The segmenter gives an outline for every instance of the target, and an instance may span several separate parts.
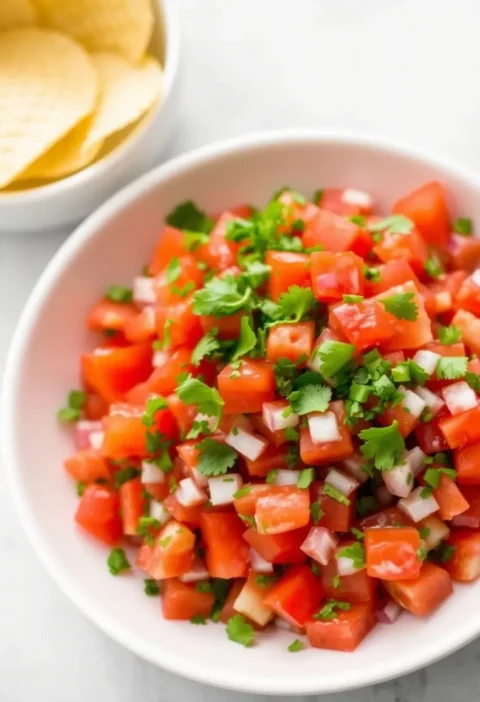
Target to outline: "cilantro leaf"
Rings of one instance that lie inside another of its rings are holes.
[[[173,257],[165,269],[166,281],[170,285],[176,281],[180,276],[182,272],[180,261],[178,257]]]
[[[223,278],[215,277],[208,281],[202,289],[196,291],[193,298],[193,311],[195,315],[205,315],[218,317],[227,316],[234,314],[246,306],[250,299],[252,294],[252,289],[248,286],[243,292],[240,288],[240,281],[232,276],[228,275]]]
[[[364,568],[366,564],[365,561],[365,549],[363,545],[358,541],[353,544],[345,547],[339,550],[336,555],[338,557],[347,558],[353,561],[353,568],[360,570]]]
[[[159,410],[164,409],[168,407],[167,401],[161,396],[156,397],[152,397],[147,400],[145,412],[142,418],[142,422],[146,427],[151,428],[155,421],[155,415]]]
[[[297,652],[302,650],[306,647],[305,646],[304,642],[299,639],[295,639],[286,649],[290,652]]]
[[[238,614],[232,617],[228,620],[226,629],[228,638],[232,641],[240,644],[246,647],[253,645],[255,637],[253,628],[242,615]]]
[[[58,410],[57,413],[57,418],[59,421],[70,422],[76,422],[81,418],[82,414],[81,410],[83,409],[86,401],[86,393],[82,390],[73,389],[75,390],[70,391],[67,398],[67,406]]]
[[[324,516],[324,512],[321,506],[318,500],[311,503],[310,508],[310,512],[312,521],[314,525],[317,525],[322,517]]]
[[[253,261],[251,262],[245,261],[245,270],[242,272],[241,277],[248,285],[255,289],[259,287],[267,280],[271,270],[271,266],[260,262],[261,261]]]
[[[229,446],[209,438],[204,438],[196,447],[199,453],[197,468],[202,475],[215,477],[219,475],[226,474],[229,468],[233,467],[238,456],[237,452]]]
[[[310,288],[304,288],[297,285],[288,287],[288,291],[282,294],[279,299],[278,304],[282,314],[282,319],[297,322],[301,320],[312,309],[315,304],[315,299]]]
[[[390,427],[372,428],[362,430],[358,435],[361,440],[365,442],[360,448],[362,455],[368,459],[373,460],[376,468],[382,471],[389,471],[399,464],[405,449],[405,443],[401,434],[398,429],[398,423],[395,419]]]
[[[351,607],[350,603],[338,601],[334,599],[329,599],[319,612],[313,615],[313,619],[318,619],[326,621],[332,620],[337,618],[338,614],[337,610],[345,611],[349,611]]]
[[[377,283],[377,282],[381,282],[381,273],[379,269],[374,267],[369,267],[365,265],[363,268],[363,274],[366,280]]]
[[[279,358],[273,368],[274,372],[277,389],[280,395],[285,398],[289,396],[293,388],[293,381],[297,373],[297,366],[298,364],[286,358]]]
[[[151,596],[155,596],[159,594],[160,592],[160,588],[157,582],[153,579],[145,579],[144,582],[144,591],[146,595]]]
[[[439,379],[452,380],[458,379],[466,376],[468,360],[466,356],[452,357],[445,357],[440,358],[437,364],[436,371],[437,376]]]
[[[332,396],[332,391],[330,387],[322,385],[305,385],[292,392],[288,397],[293,412],[299,415],[304,415],[313,412],[325,412],[327,409]]]
[[[368,226],[368,231],[373,232],[389,231],[391,233],[408,234],[412,231],[414,224],[412,220],[401,214],[394,214],[383,219]]]
[[[343,494],[342,492],[332,485],[330,483],[326,482],[323,487],[323,493],[343,505],[348,506],[350,505],[350,499]]]
[[[305,468],[299,472],[298,478],[297,480],[296,487],[302,489],[308,488],[315,478],[315,468]]]
[[[109,571],[112,575],[117,575],[123,571],[130,569],[130,564],[126,556],[125,551],[121,548],[113,548],[110,553],[107,560]]]
[[[412,322],[416,320],[418,316],[418,311],[417,307],[413,301],[415,295],[412,291],[405,293],[399,293],[379,300],[384,306],[387,311],[398,319],[404,319]]]
[[[197,368],[202,360],[220,349],[221,345],[213,330],[210,330],[202,337],[195,347],[192,353],[191,360],[192,364]]]
[[[335,341],[325,341],[318,347],[315,355],[319,356],[321,363],[319,371],[324,377],[328,378],[332,377],[351,360],[355,351],[355,346],[347,343]]]
[[[435,279],[440,277],[444,274],[444,270],[439,260],[436,256],[430,255],[424,266],[424,270],[430,277]]]
[[[201,246],[209,242],[209,235],[206,233],[198,231],[192,231],[184,230],[183,235],[184,235],[183,240],[186,249],[193,252],[197,250]]]
[[[126,304],[131,302],[133,298],[133,293],[132,289],[123,286],[117,285],[111,285],[107,290],[105,294],[105,298],[113,302],[122,303]]]
[[[467,383],[475,392],[480,393],[480,375],[477,374],[469,371],[467,371],[465,375],[465,380]]]
[[[217,389],[210,387],[201,381],[189,375],[176,390],[179,399],[186,404],[191,405],[196,405],[199,412],[210,417],[220,418],[222,409],[224,403]]]
[[[251,326],[250,320],[247,316],[243,316],[241,320],[241,325],[240,334],[237,347],[232,357],[233,362],[234,361],[247,354],[254,349],[257,339],[256,335]]]
[[[199,232],[210,233],[215,223],[201,210],[197,206],[193,201],[188,200],[181,203],[167,215],[166,222],[170,225],[178,229],[187,230],[195,232]]]
[[[457,218],[453,223],[453,230],[454,232],[464,236],[470,236],[473,231],[473,224],[471,218]]]
[[[444,345],[451,345],[457,342],[462,336],[462,332],[460,328],[453,325],[449,326],[440,326],[438,330],[438,335],[440,342]]]

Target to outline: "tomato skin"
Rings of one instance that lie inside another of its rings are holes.
[[[246,542],[264,558],[268,561],[275,564],[292,564],[303,563],[307,560],[307,556],[300,548],[308,533],[310,527],[306,526],[296,530],[277,534],[259,534],[257,530],[249,527],[245,532],[243,536]]]
[[[99,348],[90,353],[86,353],[81,356],[81,368],[83,380],[87,388],[93,391],[108,403],[114,402],[122,399],[124,394],[137,384],[145,380],[152,371],[151,361],[152,357],[152,351],[149,343],[121,347]]]
[[[107,299],[101,299],[95,303],[89,312],[87,319],[87,327],[92,331],[104,331],[106,330],[123,331],[130,320],[134,319],[138,314],[138,310],[133,304],[113,302]]]
[[[480,440],[461,448],[454,450],[454,457],[455,469],[457,473],[457,482],[461,485],[480,485]]]
[[[143,485],[139,478],[124,482],[119,489],[120,510],[124,534],[133,536],[138,534],[139,519],[145,512],[146,501],[143,495]]]
[[[303,360],[302,366],[311,354],[314,340],[315,328],[314,321],[310,321],[288,324],[281,324],[271,328],[268,336],[266,348],[266,356],[267,360],[274,364],[281,358],[286,358],[293,362],[298,362]]]
[[[266,256],[265,263],[271,267],[271,272],[267,283],[268,293],[271,299],[275,302],[280,298],[281,294],[288,291],[289,287],[296,285],[303,287],[309,287],[310,283],[310,256],[305,254],[290,252],[268,251]]]
[[[321,245],[328,251],[338,252],[351,251],[353,250],[358,239],[361,235],[361,228],[357,225],[345,218],[323,209],[319,209],[315,216],[306,224],[302,238],[303,245],[307,248]]]
[[[326,251],[320,251],[311,253],[311,274],[312,290],[317,300],[327,303],[341,301],[345,294],[363,295],[364,280],[363,273],[363,260],[353,252],[334,253]]]
[[[291,486],[279,486],[278,490],[259,496],[256,503],[255,518],[259,534],[278,534],[298,529],[308,524],[310,520],[310,504],[309,491]]]
[[[471,313],[465,310],[458,310],[452,320],[452,325],[459,327],[462,332],[463,341],[469,348],[472,352],[478,355],[480,354],[480,320]]]
[[[467,582],[475,580],[480,576],[480,532],[466,529],[460,529],[452,531],[446,543],[455,549],[452,556],[446,561],[442,563],[442,567],[446,569],[452,579],[456,581]]]
[[[480,240],[473,237],[467,237],[453,233],[447,245],[447,250],[450,262],[453,267],[462,271],[473,272],[480,262]]]
[[[324,465],[331,462],[344,460],[354,454],[354,449],[350,432],[345,423],[345,409],[343,401],[335,401],[330,403],[329,409],[336,415],[339,431],[341,437],[339,441],[329,443],[315,444],[311,439],[310,433],[308,429],[301,429],[300,434],[300,455],[303,462],[307,465]]]
[[[198,289],[202,284],[204,276],[203,271],[199,269],[196,259],[191,255],[187,254],[177,259],[179,268],[179,274],[173,282],[169,282],[169,272],[165,270],[155,277],[153,285],[156,298],[163,305],[172,305],[180,302],[184,299],[183,288],[187,285],[194,284],[194,289]]]
[[[418,554],[421,544],[419,532],[415,527],[376,527],[365,530],[364,542],[366,555],[367,573],[370,577],[374,577],[384,580],[404,580],[418,577],[422,564]]]
[[[203,512],[200,522],[202,535],[206,549],[206,565],[209,573],[213,577],[229,579],[246,576],[248,571],[249,557],[249,549],[243,538],[245,526],[235,513],[220,512],[214,513]]]
[[[195,539],[195,534],[183,524],[172,519],[156,535],[152,546],[146,543],[142,545],[137,554],[137,566],[146,572],[152,579],[161,580],[181,576],[190,569],[195,557],[194,551]]]
[[[321,620],[309,619],[306,623],[307,636],[311,645],[316,648],[346,652],[354,651],[376,624],[375,614],[372,607],[368,604],[355,604],[347,611],[339,610],[335,619],[325,621]]]
[[[241,324],[241,320],[244,315],[241,311],[232,315],[218,318],[213,316],[199,316],[198,318],[203,334],[205,334],[212,329],[218,329],[218,338],[225,340],[237,340],[240,334]]]
[[[237,414],[257,412],[261,411],[264,402],[272,401],[275,397],[275,379],[272,366],[268,363],[258,360],[243,358],[240,367],[232,376],[233,369],[231,364],[227,364],[218,375],[218,389],[225,404],[223,410],[224,414]]]
[[[425,241],[429,244],[441,247],[446,245],[450,237],[451,229],[450,220],[443,186],[437,181],[432,181],[421,186],[395,202],[393,209],[394,214],[403,214],[413,221]]]
[[[122,524],[119,513],[119,499],[117,493],[112,489],[106,486],[91,483],[85,490],[80,499],[75,515],[75,522],[91,535],[97,539],[109,545],[116,545],[122,536]]]
[[[450,448],[454,449],[463,447],[480,439],[480,405],[472,409],[450,417],[445,417],[439,422],[439,426]]]
[[[429,614],[439,606],[453,591],[451,578],[445,570],[430,562],[426,561],[421,568],[420,575],[415,579],[410,580],[384,581],[384,586],[390,595],[397,603],[417,616],[425,616]]]
[[[196,589],[195,584],[184,583],[174,577],[165,581],[162,590],[162,609],[164,618],[170,620],[189,620],[195,616],[208,618],[212,609],[215,599],[213,593],[199,592]]]
[[[164,228],[149,265],[149,271],[152,276],[156,276],[161,273],[171,260],[176,257],[178,258],[190,254],[185,243],[185,238],[182,231],[170,226]]]
[[[326,598],[338,599],[353,603],[369,603],[375,601],[378,581],[368,575],[365,569],[348,576],[340,576],[340,588],[335,587],[336,581],[338,574],[336,559],[334,557],[322,570],[321,579]]]
[[[422,451],[428,454],[445,451],[449,449],[448,444],[440,428],[440,423],[444,417],[448,416],[445,411],[442,411],[437,415],[428,423],[420,422],[415,428],[415,436]]]
[[[303,565],[291,567],[272,588],[264,600],[265,605],[273,610],[277,616],[281,617],[295,626],[303,627],[307,619],[317,611],[324,596],[323,588],[320,581],[313,573],[310,567]]]
[[[158,308],[156,312],[156,332],[160,341],[168,341],[167,348],[174,348],[185,345],[193,348],[203,335],[203,331],[199,317],[193,314],[193,296],[171,305]]]
[[[99,479],[109,480],[110,474],[108,463],[95,449],[87,448],[79,451],[75,454],[64,461],[64,466],[67,473],[75,480],[79,482],[92,483]]]
[[[357,304],[344,303],[330,309],[329,322],[335,330],[339,330],[359,351],[375,346],[390,339],[396,330],[392,324],[391,317],[377,300],[369,299]]]

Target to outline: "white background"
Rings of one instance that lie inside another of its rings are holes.
[[[220,138],[263,129],[299,126],[349,128],[400,138],[443,156],[450,156],[475,168],[480,162],[480,53],[478,48],[480,0],[223,0],[177,0],[183,36],[183,65],[178,125],[167,150],[169,157]],[[228,702],[267,699],[220,691],[187,682],[138,659],[105,637],[68,602],[39,564],[14,514],[0,473],[0,702],[140,702],[222,700]],[[440,663],[402,679],[357,692],[328,696],[334,702],[452,702],[470,702],[478,697],[480,641]],[[68,233],[0,239],[0,361],[2,365],[17,316],[38,275]],[[29,440],[29,426],[24,426],[25,440]]]

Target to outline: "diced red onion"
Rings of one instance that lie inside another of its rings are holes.
[[[81,450],[92,447],[91,442],[91,434],[103,431],[103,425],[101,421],[82,420],[76,421],[75,428],[75,442],[77,449]]]
[[[254,461],[258,459],[262,453],[266,450],[268,443],[265,439],[259,437],[249,432],[238,426],[235,426],[228,434],[225,439],[225,443],[233,448],[249,460]]]
[[[193,565],[191,569],[182,575],[179,576],[179,580],[185,583],[204,581],[209,579],[209,573],[205,566],[203,562],[200,558],[196,558]]]
[[[414,448],[407,452],[406,457],[415,478],[420,472],[421,473],[424,467],[426,455],[419,446],[414,447]]]
[[[350,476],[334,468],[331,468],[326,476],[325,481],[330,484],[346,496],[350,495],[355,490],[359,487],[359,482]]]
[[[379,505],[383,508],[390,506],[395,501],[393,496],[384,485],[378,487],[375,491],[375,496]]]
[[[265,574],[269,574],[274,572],[273,564],[268,561],[262,557],[259,553],[252,548],[250,548],[250,561],[252,570],[258,573]]]
[[[192,478],[186,478],[179,481],[179,486],[175,494],[177,501],[182,505],[186,507],[202,504],[207,501],[207,495],[205,491],[199,488],[195,483]]]
[[[408,410],[413,417],[418,418],[421,414],[426,406],[426,402],[418,395],[414,392],[408,389],[404,386],[399,386],[399,390],[405,395],[402,401],[402,406]]]
[[[415,522],[421,521],[438,510],[439,506],[433,494],[421,498],[421,494],[424,489],[426,489],[421,486],[414,490],[407,498],[401,498],[396,505],[403,511]]]
[[[474,390],[464,381],[460,381],[442,388],[442,394],[448,409],[452,415],[455,415],[470,410],[477,406],[478,400]]]
[[[450,533],[449,527],[436,515],[432,514],[420,522],[419,522],[418,527],[425,530],[425,534],[423,538],[427,550],[431,550],[448,537]]]
[[[262,415],[265,426],[272,432],[285,429],[289,427],[296,427],[299,423],[299,416],[293,412],[292,412],[285,418],[284,413],[290,406],[288,402],[280,404],[279,402],[267,402],[263,404]]]
[[[154,278],[142,276],[138,276],[133,279],[133,299],[136,303],[143,304],[151,304],[156,302],[156,298],[154,290]]]
[[[166,475],[155,463],[148,461],[143,461],[142,463],[141,482],[145,484],[149,483],[156,484],[163,484],[166,479]]]
[[[238,474],[229,474],[224,476],[219,476],[208,479],[208,484],[210,495],[210,500],[213,506],[220,505],[232,504],[234,500],[233,496],[241,487],[243,483],[242,477]]]
[[[150,505],[150,516],[158,521],[162,526],[168,522],[171,518],[170,512],[164,507],[162,503],[155,500],[151,500]]]
[[[343,191],[342,195],[342,199],[345,204],[347,204],[360,207],[364,209],[369,209],[373,207],[373,200],[371,196],[366,192],[351,188],[348,188]]]
[[[341,465],[345,470],[349,474],[358,481],[359,484],[363,484],[368,480],[368,476],[366,472],[364,472],[363,468],[365,465],[365,460],[361,457],[354,456],[341,462]]]
[[[169,358],[168,352],[162,350],[158,350],[153,353],[152,362],[152,367],[157,368],[165,365]]]
[[[233,609],[237,612],[249,618],[261,626],[265,626],[274,617],[272,610],[264,605],[263,601],[264,597],[259,588],[253,588],[247,580],[238,596],[233,604]]]
[[[329,561],[333,558],[339,540],[335,533],[324,527],[318,526],[313,526],[310,530],[305,540],[300,547],[302,551],[314,560],[323,565],[327,565]]]
[[[387,599],[384,603],[379,606],[375,613],[376,618],[380,623],[391,624],[395,622],[401,612],[401,606],[391,599]]]
[[[426,404],[426,405],[433,415],[435,415],[443,408],[445,404],[443,400],[439,396],[432,392],[428,389],[417,385],[414,389],[415,394],[419,396]]]
[[[336,417],[333,412],[328,411],[324,413],[313,413],[308,416],[308,423],[310,435],[312,442],[316,444],[337,442],[341,440],[341,437]]]
[[[382,476],[386,487],[390,494],[399,497],[406,498],[412,491],[414,483],[414,476],[410,465],[407,458],[404,463],[396,466],[391,470],[382,472]]]
[[[298,481],[299,471],[297,471],[286,469],[278,469],[273,482],[274,485],[286,486],[291,485],[296,485],[297,481]]]
[[[425,371],[428,375],[432,375],[435,371],[439,360],[442,357],[438,354],[426,349],[415,352],[412,360]]]

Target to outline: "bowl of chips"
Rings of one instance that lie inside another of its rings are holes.
[[[115,191],[158,162],[174,120],[175,82],[179,59],[179,34],[173,0],[1,0],[0,12],[0,232],[29,232],[55,229],[71,225],[87,215]]]

